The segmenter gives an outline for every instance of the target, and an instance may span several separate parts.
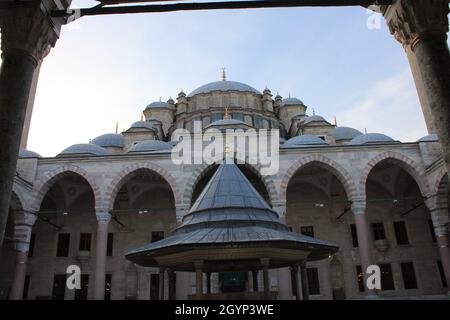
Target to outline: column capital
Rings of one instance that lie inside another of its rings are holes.
[[[22,209],[20,210],[15,211],[14,216],[14,221],[15,225],[25,225],[31,227],[34,225],[37,219],[37,213],[29,210]]]
[[[420,41],[429,37],[446,37],[447,32],[449,31],[448,18],[449,9],[448,0],[397,0],[394,4],[387,6],[382,6],[382,11],[386,19],[390,32],[404,47],[409,46],[413,49]]]
[[[366,209],[366,198],[362,196],[360,197],[356,197],[352,199],[351,205],[351,209],[355,215],[362,214],[364,214]]]
[[[60,19],[52,19],[50,16],[50,11],[59,7],[54,0],[31,0],[24,2],[15,2],[11,1],[3,4],[0,10],[1,47],[3,54],[13,51],[22,53],[29,56],[35,61],[36,65],[47,56],[53,46],[54,47],[59,37],[61,28],[63,21]],[[59,6],[70,6],[67,1],[59,1]]]
[[[96,210],[96,218],[99,224],[108,224],[110,221],[112,216],[108,211],[104,210],[100,211]]]

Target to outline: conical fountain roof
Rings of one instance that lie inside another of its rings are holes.
[[[188,213],[183,219],[182,223],[171,236],[157,242],[146,245],[130,252],[126,255],[129,260],[139,263],[150,261],[149,256],[156,256],[165,252],[172,252],[189,248],[248,246],[266,246],[274,244],[292,247],[301,247],[311,252],[310,259],[321,259],[338,250],[338,246],[329,242],[291,232],[287,226],[280,221],[278,216],[260,195],[241,171],[234,163],[221,164]]]

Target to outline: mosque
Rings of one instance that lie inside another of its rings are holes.
[[[274,96],[267,87],[261,92],[247,84],[227,80],[224,74],[222,80],[203,85],[188,94],[180,92],[175,100],[151,102],[143,111],[143,118],[121,133],[106,133],[86,143],[69,146],[54,157],[41,157],[37,152],[20,150],[5,240],[0,252],[0,299],[87,299],[138,300],[251,298],[280,299],[356,299],[447,298],[450,278],[450,257],[448,243],[449,213],[448,209],[449,187],[441,147],[436,135],[432,134],[413,142],[402,142],[381,133],[363,133],[353,128],[341,126],[316,114],[298,98]],[[170,155],[177,142],[170,140],[175,129],[193,130],[194,121],[201,121],[204,129],[279,129],[279,171],[272,175],[262,175],[260,166],[246,163],[211,164],[174,164]],[[368,265],[379,265],[381,272],[381,290],[368,290],[365,285],[365,271]],[[67,269],[71,265],[80,266],[82,286],[74,291],[66,287]]]

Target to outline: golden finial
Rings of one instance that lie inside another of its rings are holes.
[[[222,69],[222,81],[226,81],[226,71],[224,67]]]
[[[119,122],[116,122],[115,133],[118,134],[118,130]]]
[[[226,106],[225,109],[224,119],[231,119],[231,116],[229,114],[229,106]]]

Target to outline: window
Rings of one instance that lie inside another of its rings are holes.
[[[358,241],[356,226],[355,224],[351,224],[350,226],[351,230],[352,242],[353,247],[355,248],[359,246]]]
[[[417,289],[417,282],[415,274],[414,267],[412,262],[405,262],[401,263],[401,268],[404,286],[405,289]]]
[[[300,229],[300,233],[307,236],[312,237],[314,237],[314,227],[312,226],[302,226]]]
[[[395,290],[391,265],[389,264],[379,264],[380,269],[381,273],[381,284],[382,290]]]
[[[372,223],[372,228],[373,232],[374,240],[382,240],[386,239],[384,227],[383,223]]]
[[[105,290],[104,299],[107,300],[111,300],[111,293],[112,275],[110,274],[106,274],[105,277]]]
[[[436,236],[433,224],[431,219],[428,220],[432,241],[435,243],[436,241]]]
[[[91,249],[91,233],[82,233],[80,234],[79,249],[81,251],[90,251]]]
[[[33,257],[35,241],[35,234],[31,234],[29,247],[28,256],[30,258],[32,258]]]
[[[58,274],[54,275],[52,294],[52,299],[55,300],[64,300],[65,295],[66,281],[66,274]]]
[[[447,287],[448,283],[447,285],[446,277],[444,271],[443,266],[441,261],[437,261],[438,268],[442,284],[442,285],[444,288]]]
[[[320,295],[320,287],[318,273],[318,269],[316,268],[307,268],[307,274],[309,293],[312,295]]]
[[[30,275],[26,275],[25,277],[23,293],[22,298],[24,300],[28,299],[28,295],[30,279]]]
[[[108,233],[107,244],[107,256],[113,256],[113,248],[114,234],[112,233]]]
[[[151,234],[151,242],[156,242],[160,240],[164,239],[164,232],[162,231],[153,231]]]
[[[409,244],[408,233],[407,235],[406,225],[404,221],[395,221],[394,223],[394,227],[396,239],[398,245],[405,245]]]
[[[318,138],[323,139],[321,140],[326,141],[326,137],[324,136],[318,136]]]
[[[89,283],[89,275],[85,274],[82,274],[81,277],[81,288],[79,289],[75,289],[75,295],[74,299],[77,300],[87,300]]]
[[[70,234],[66,233],[62,233],[58,235],[57,252],[57,257],[68,257],[69,252],[70,240]]]

